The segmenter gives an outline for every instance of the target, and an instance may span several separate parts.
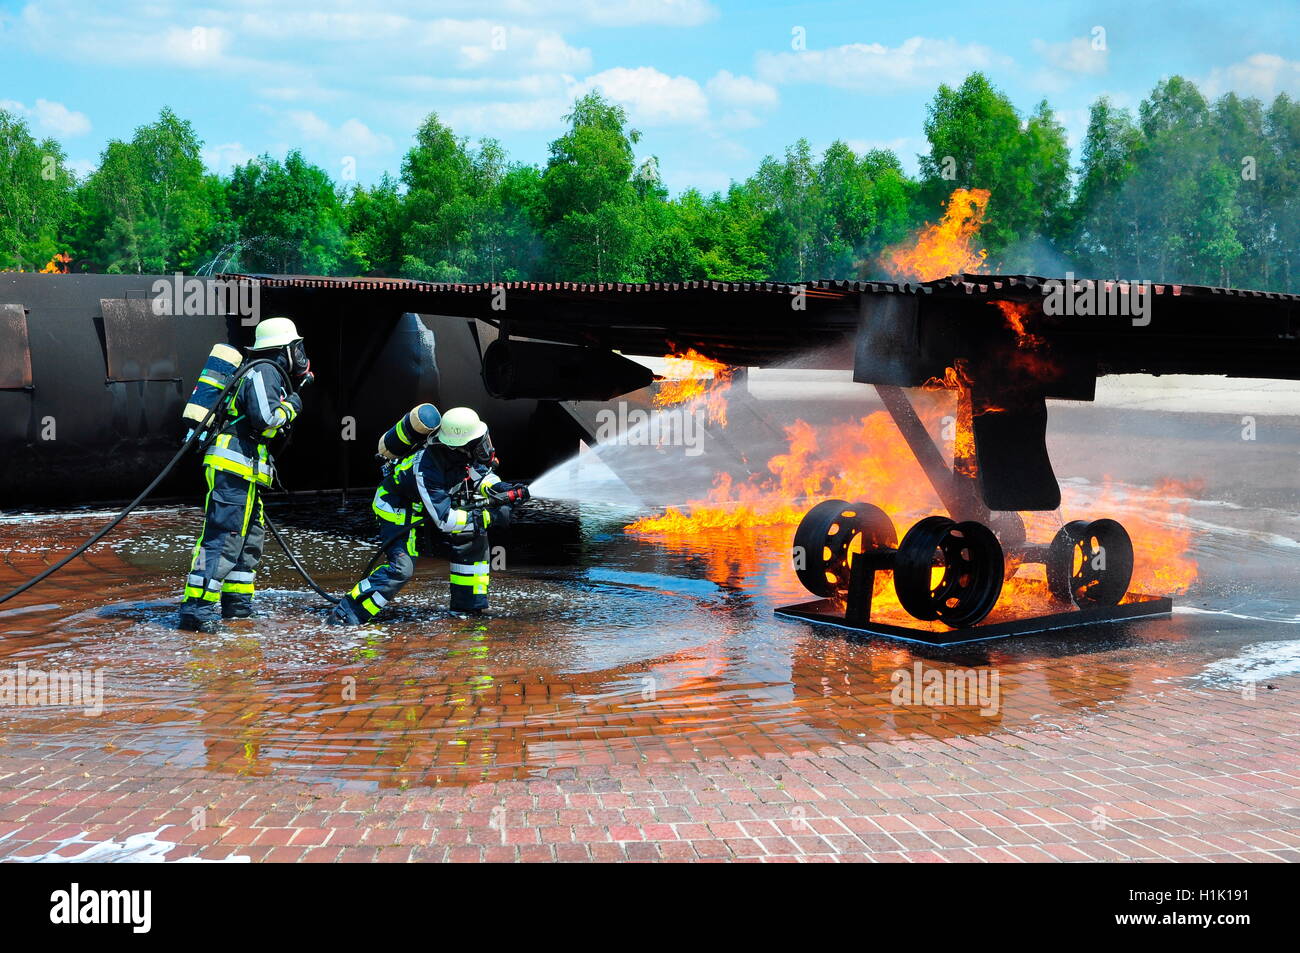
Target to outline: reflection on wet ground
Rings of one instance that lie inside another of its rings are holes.
[[[0,753],[75,758],[78,751],[106,751],[219,774],[399,786],[527,777],[552,767],[798,753],[838,745],[1071,724],[1185,678],[1236,692],[1239,679],[1293,673],[1300,608],[1293,586],[1300,550],[1289,536],[1251,533],[1248,520],[1200,536],[1206,553],[1235,552],[1234,560],[1203,559],[1201,580],[1172,618],[946,650],[846,638],[839,632],[773,619],[772,608],[807,599],[788,564],[789,531],[749,529],[697,539],[633,538],[622,531],[634,513],[624,508],[545,504],[516,529],[493,583],[491,615],[473,620],[447,614],[445,564],[427,561],[383,624],[346,631],[324,625],[322,601],[307,591],[278,550],[268,551],[257,618],[228,624],[212,635],[176,630],[175,603],[199,514],[193,509],[156,510],[131,518],[116,538],[49,582],[0,609],[0,670],[103,671],[105,708],[97,716],[69,707],[0,707]],[[271,509],[321,583],[335,592],[350,584],[370,557],[368,506],[319,502]],[[96,529],[100,514],[48,514],[0,521],[5,556],[0,589],[7,590]],[[994,697],[938,706],[890,698],[901,679],[932,670],[971,669],[993,676]],[[1252,559],[1264,575],[1242,576]]]

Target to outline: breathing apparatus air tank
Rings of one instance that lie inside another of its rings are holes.
[[[398,461],[408,456],[425,443],[429,435],[436,432],[441,422],[441,415],[435,406],[429,403],[423,403],[412,409],[381,437],[378,444],[378,455],[388,461]]]
[[[183,410],[182,417],[191,426],[191,431],[203,424],[212,410],[216,407],[243,361],[243,356],[237,348],[219,342],[211,350],[188,402]]]

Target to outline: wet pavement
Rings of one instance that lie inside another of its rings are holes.
[[[932,816],[907,798],[994,794],[1008,777],[1024,779],[1044,765],[1005,765],[1037,750],[1063,772],[1085,767],[1138,771],[1113,785],[1187,782],[1187,796],[1219,796],[1176,759],[1131,765],[1134,751],[1189,733],[1187,755],[1265,795],[1265,803],[1234,804],[1252,816],[1223,836],[1265,836],[1265,844],[1197,848],[1195,855],[1287,860],[1300,838],[1270,840],[1258,830],[1296,831],[1295,691],[1300,687],[1300,556],[1294,516],[1200,501],[1178,516],[1195,524],[1202,573],[1172,617],[942,650],[865,638],[772,617],[773,607],[807,599],[788,564],[789,527],[740,529],[699,536],[635,536],[624,531],[637,510],[608,504],[540,503],[496,552],[490,616],[462,619],[446,612],[445,562],[427,561],[381,624],[346,631],[326,626],[323,607],[270,542],[258,600],[261,616],[198,635],[175,628],[176,599],[199,515],[192,508],[156,509],[132,518],[114,537],[52,580],[0,608],[0,670],[102,675],[102,705],[0,704],[0,856],[67,855],[170,825],[176,853],[295,860],[323,847],[295,832],[361,825],[378,839],[326,836],[328,859],[446,857],[490,859],[493,846],[512,846],[509,859],[567,859],[536,839],[522,808],[579,812],[547,826],[567,830],[572,859],[600,859],[594,845],[618,845],[619,857],[672,858],[666,843],[690,842],[690,856],[704,857],[725,839],[707,825],[764,819],[752,801],[723,799],[742,815],[733,819],[706,798],[674,805],[647,777],[719,791],[708,778],[761,770],[773,792],[855,787],[888,817]],[[270,508],[320,582],[335,593],[353,583],[372,553],[365,500],[341,511],[335,498]],[[0,525],[5,555],[0,588],[6,591],[99,527],[106,513],[9,515]],[[346,799],[369,798],[372,811],[396,796],[426,798],[418,830],[438,830],[460,808],[464,837],[390,839],[381,825],[343,819]],[[1083,814],[1064,822],[1087,831],[1097,809],[1137,823],[1137,790],[1055,802]],[[960,852],[1044,844],[961,834],[960,823],[995,829],[966,815],[941,825]],[[836,817],[864,855],[928,853],[944,843],[865,840]],[[966,696],[924,694],[930,672],[971,675]],[[521,840],[497,844],[497,816],[475,804],[495,797]],[[1070,851],[968,859],[1085,859],[1066,837]],[[751,856],[810,858],[824,852],[781,845]],[[810,824],[809,815],[786,805],[772,822]],[[308,822],[303,804],[323,797],[334,809]],[[705,816],[699,837],[679,837],[697,809]],[[1001,809],[1049,810],[1052,805],[1004,799]],[[197,826],[190,813],[197,802],[217,812]],[[250,825],[284,843],[233,834]],[[257,798],[267,802],[260,820],[242,816]],[[1075,773],[1068,787],[1105,786]],[[474,833],[484,822],[492,832],[480,846]],[[877,817],[868,831],[890,836]],[[746,857],[744,846],[715,856]],[[1224,736],[1199,733],[1221,723]]]

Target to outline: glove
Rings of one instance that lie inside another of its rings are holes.
[[[494,508],[492,520],[492,525],[496,526],[500,529],[508,529],[511,524],[513,516],[513,511],[511,505],[503,504]]]
[[[301,412],[303,403],[301,398],[298,393],[293,393],[284,399],[284,402],[289,404],[294,408],[295,416]]]

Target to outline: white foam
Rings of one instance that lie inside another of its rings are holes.
[[[1300,624],[1300,616],[1291,617],[1273,616],[1264,616],[1238,613],[1227,610],[1211,609],[1196,607],[1175,605],[1172,611],[1176,614],[1196,614],[1219,615],[1248,621],[1252,621],[1287,624]]]
[[[158,836],[164,828],[160,828],[154,832],[129,835],[121,845],[114,841],[93,842],[84,840],[84,833],[63,839],[54,849],[42,854],[31,856],[12,856],[5,858],[6,862],[25,863],[166,863],[166,855],[177,846],[174,842],[159,840]],[[245,855],[228,857],[221,860],[211,860],[189,856],[178,858],[175,863],[250,863],[250,858]],[[88,845],[86,850],[78,854],[66,856],[57,853],[67,846]],[[1,843],[12,835],[0,838]]]
[[[1259,682],[1300,673],[1300,640],[1289,640],[1248,645],[1235,656],[1210,663],[1202,671],[1198,677],[1212,681]]]
[[[57,522],[85,519],[108,519],[118,515],[119,510],[85,509],[70,509],[51,512],[30,512],[12,511],[0,513],[0,524]],[[177,513],[190,508],[174,506],[141,506],[132,512],[136,515]]]

